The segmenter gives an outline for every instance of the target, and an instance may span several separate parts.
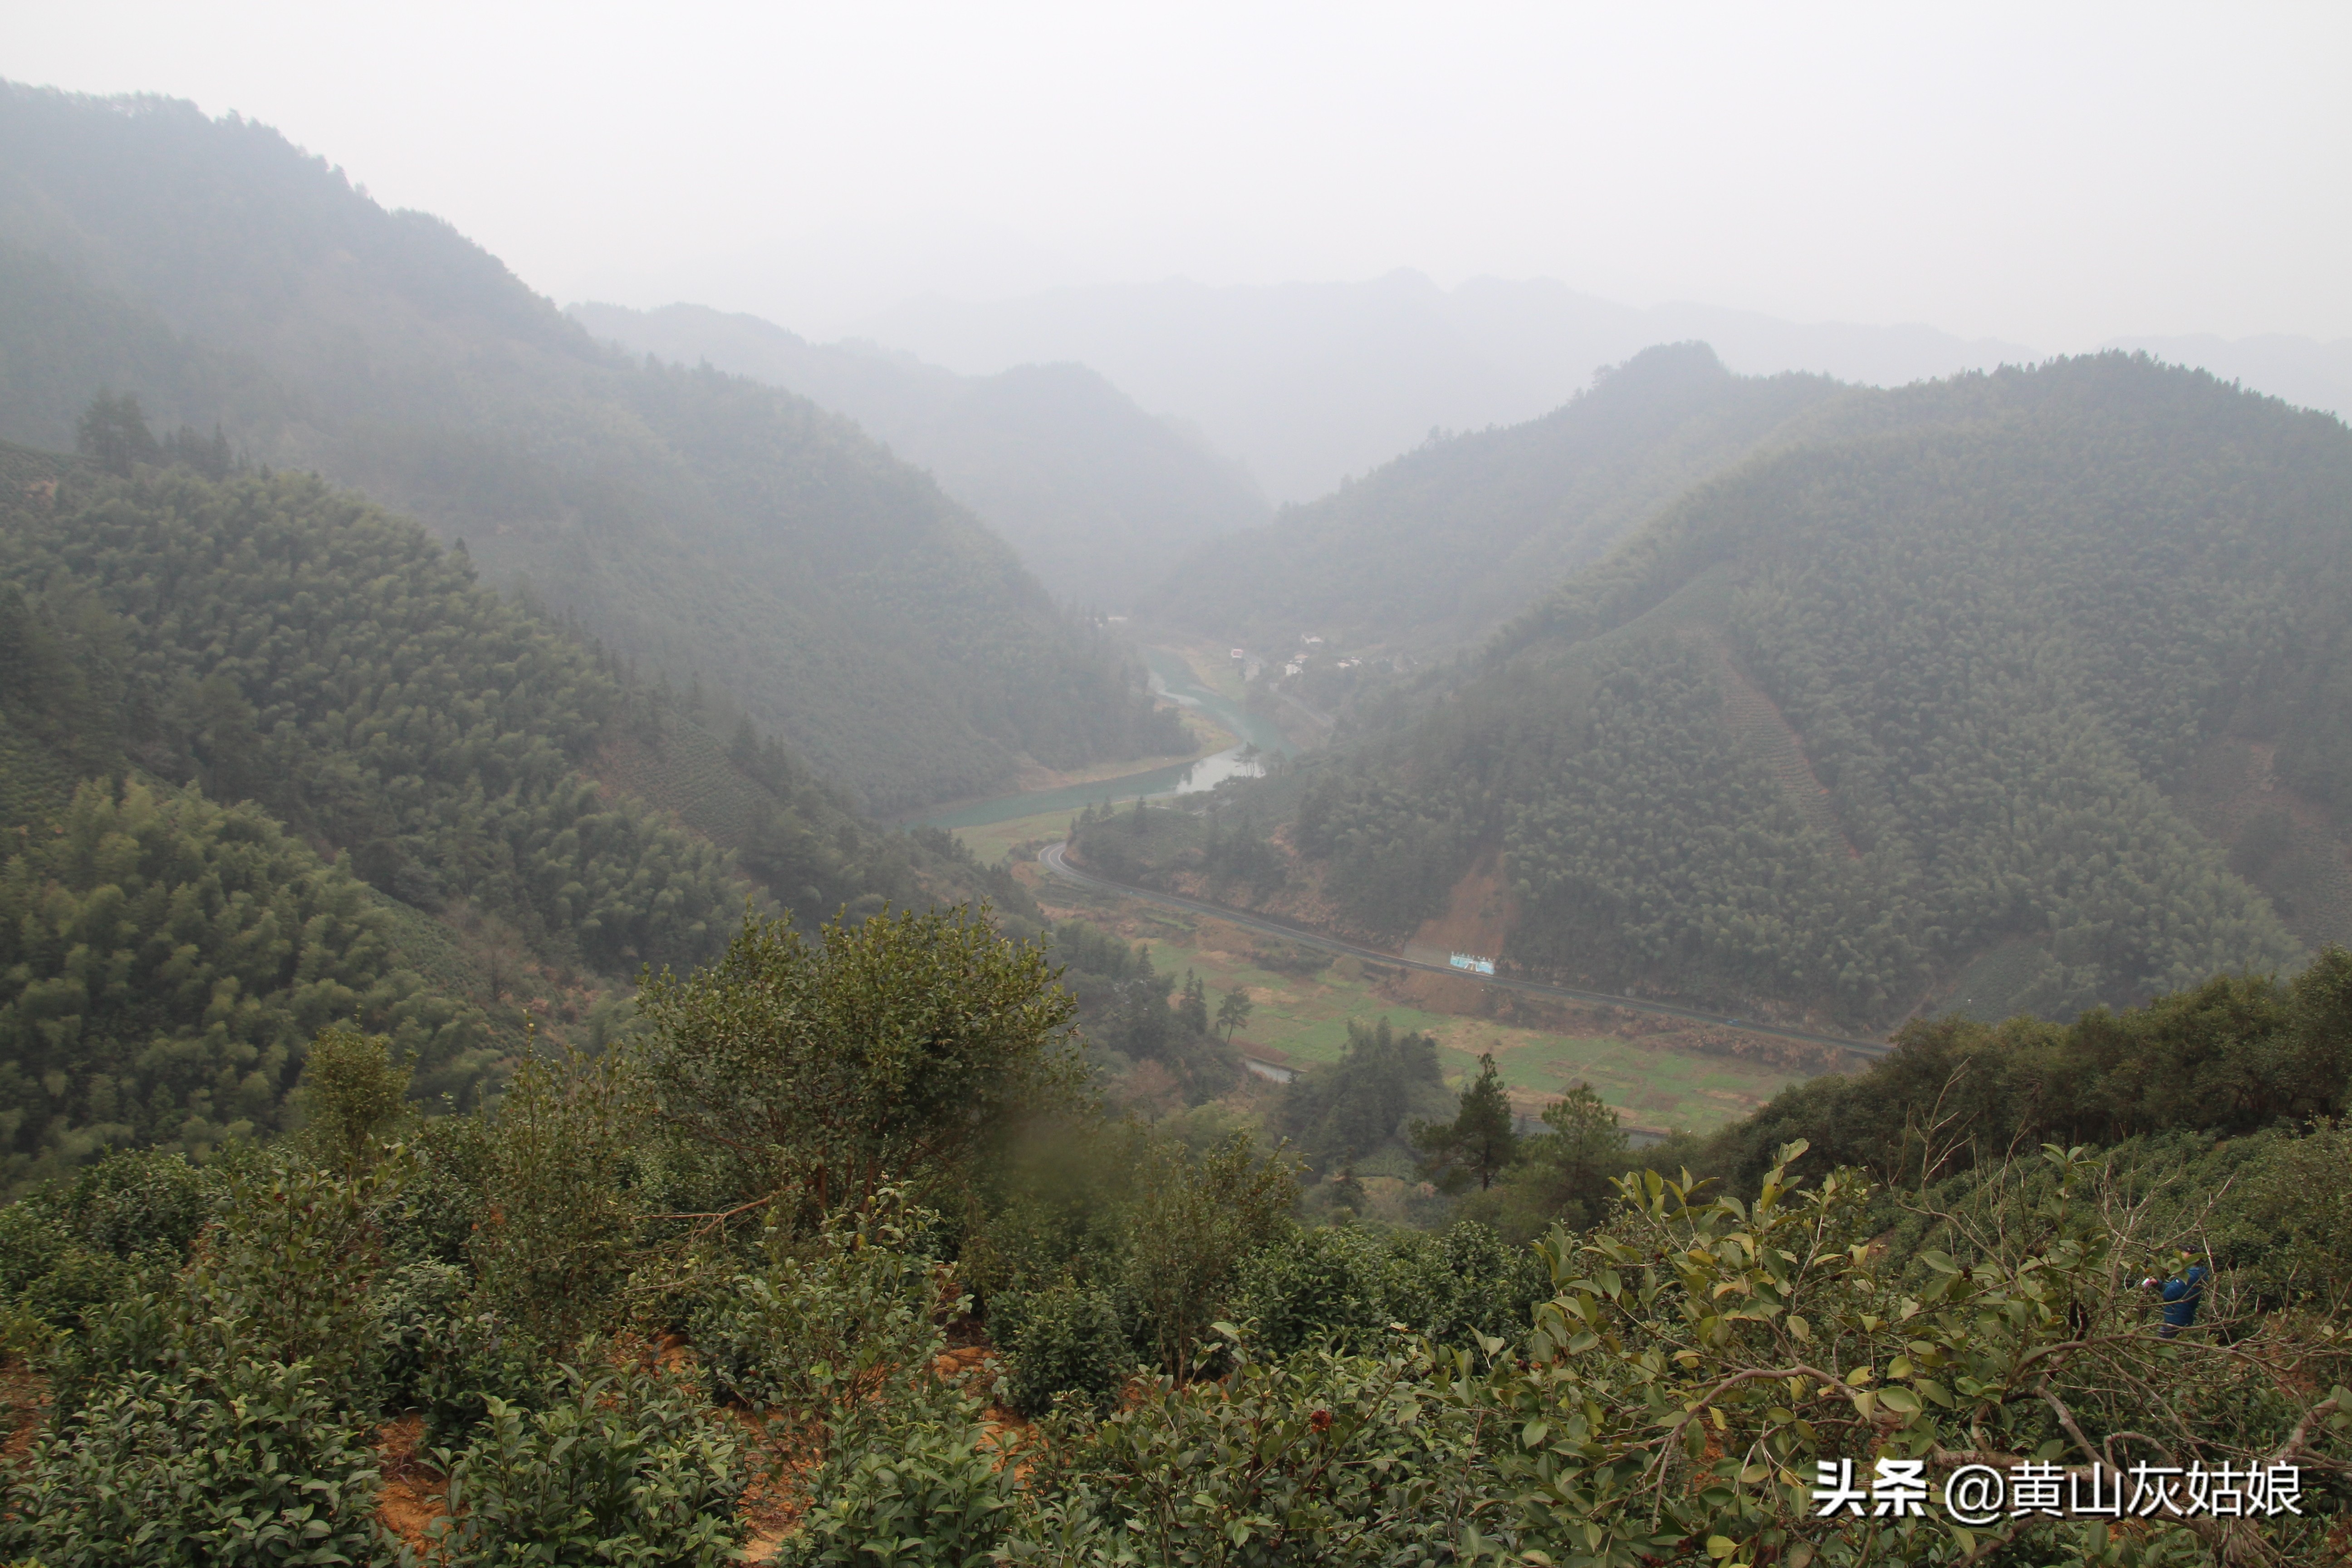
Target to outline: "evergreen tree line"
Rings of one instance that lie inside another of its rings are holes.
[[[378,897],[250,803],[218,805],[197,788],[85,783],[54,830],[23,831],[0,870],[0,1175],[11,1187],[68,1169],[111,1146],[152,1146],[208,1159],[225,1145],[283,1127],[309,1040],[331,1025],[356,1020],[382,1033],[416,1067],[415,1091],[436,1100],[472,1090],[494,1058],[480,1009],[430,983],[399,955],[400,931]]]
[[[583,772],[604,726],[622,717],[625,689],[609,668],[529,613],[478,584],[464,557],[444,553],[417,530],[305,476],[244,477],[215,485],[180,469],[71,483],[47,506],[17,505],[0,541],[16,604],[3,614],[58,641],[58,620],[31,607],[83,599],[103,617],[61,653],[81,669],[80,705],[48,719],[118,760],[225,801],[253,800],[295,830],[349,851],[360,876],[394,898],[428,910],[461,897],[520,928],[534,944],[604,972],[709,955],[740,896],[714,849],[627,803],[607,802]]]
[[[1243,1069],[1231,1044],[1231,1034],[1247,1019],[1251,1005],[1244,993],[1231,993],[1213,1011],[1205,984],[1188,970],[1181,978],[1155,968],[1149,945],[1134,945],[1075,918],[1054,925],[1044,933],[1098,1065],[1113,1075],[1130,1073],[1137,1064],[1150,1063],[1167,1070],[1183,1104],[1196,1107],[1235,1088]]]
[[[1282,887],[1286,877],[1282,857],[1269,844],[1259,824],[1271,816],[1248,802],[1230,808],[1212,801],[1196,811],[1146,805],[1139,799],[1129,808],[1088,805],[1071,825],[1071,843],[1089,864],[1116,879],[1168,889],[1185,874],[1198,872],[1219,896],[1259,896]]]
[[[2020,1016],[1995,1026],[1955,1016],[1914,1020],[1895,1037],[1895,1049],[1861,1074],[1822,1076],[1786,1089],[1748,1118],[1674,1154],[1742,1188],[1751,1186],[1781,1144],[1801,1138],[1817,1170],[1852,1164],[1891,1181],[1933,1182],[2045,1143],[2105,1145],[2171,1132],[2229,1140],[2341,1119],[2352,1096],[2352,952],[2332,946],[2292,979],[2227,973],[2129,1010],[2091,1009],[2068,1025]]]

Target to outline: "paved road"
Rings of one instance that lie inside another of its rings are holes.
[[[1070,882],[1168,907],[1214,917],[1237,925],[1325,951],[1345,953],[1382,964],[1443,974],[1461,974],[1449,967],[1407,959],[1393,953],[1345,942],[1284,921],[1110,879],[1067,865],[1065,856],[1067,843],[1057,842],[1042,848],[1037,858],[1049,873]],[[1484,983],[1523,994],[1617,1006],[1642,1012],[1741,1029],[1745,1032],[1843,1047],[1864,1057],[1884,1057],[1891,1047],[1884,1042],[1835,1037],[1718,1016],[1648,999],[1579,990],[1508,977],[1492,977]]]

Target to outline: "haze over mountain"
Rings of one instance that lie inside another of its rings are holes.
[[[1478,661],[1373,689],[1353,712],[1360,739],[1327,763],[1256,789],[1255,820],[1290,801],[1288,892],[1269,891],[1265,857],[1163,834],[1163,871],[1260,898],[1294,898],[1395,940],[1465,900],[1508,910],[1503,954],[1531,971],[1585,984],[1883,1024],[1919,1007],[2061,1016],[2179,987],[2221,969],[2275,969],[2352,929],[2352,435],[2339,419],[2234,389],[2205,374],[2115,353],[1889,391],[1850,388],[1819,399],[1738,462],[1692,479],[1608,558],[1570,578],[1494,637]],[[1509,482],[1521,443],[1487,437],[1416,454],[1360,491],[1445,479],[1465,496]],[[1606,407],[1608,384],[1555,417],[1561,433]],[[1585,469],[1553,478],[1565,499]]]
[[[646,964],[690,967],[716,955],[755,891],[813,923],[845,905],[858,915],[940,897],[1027,901],[945,844],[873,829],[775,743],[704,700],[639,683],[541,614],[482,587],[470,563],[408,522],[305,474],[226,472],[215,447],[160,448],[119,400],[92,412],[89,462],[0,447],[0,1180],[127,1140],[204,1151],[226,1138],[282,1126],[304,1045],[319,1028],[356,1019],[415,1053],[421,1093],[465,1098],[496,1082],[496,1058],[526,1044],[520,1006],[558,1037],[594,1044],[610,991]]]
[[[1799,370],[1885,385],[2040,357],[2017,342],[1963,340],[1925,326],[1801,325],[1752,313],[1682,303],[1641,310],[1612,304],[1551,281],[1474,279],[1448,290],[1420,273],[1403,269],[1364,282],[1300,282],[1270,287],[1213,287],[1184,281],[1064,289],[993,303],[924,297],[866,319],[860,333],[967,374],[986,374],[1023,362],[1073,360],[1091,365],[1148,408],[1196,423],[1218,449],[1238,453],[1276,502],[1307,501],[1420,444],[1433,428],[1456,430],[1519,423],[1562,405],[1600,370],[1659,342],[1706,340],[1734,372],[1751,375]]]
[[[136,393],[166,425],[184,421],[271,464],[312,468],[417,517],[445,540],[462,539],[494,582],[523,577],[544,601],[577,614],[608,645],[685,687],[698,675],[872,806],[905,806],[1001,786],[1025,756],[1065,766],[1183,747],[1116,652],[1064,615],[1006,546],[923,476],[845,420],[790,394],[709,370],[655,369],[606,349],[443,222],[417,212],[386,212],[337,171],[263,126],[160,99],[101,100],[10,85],[0,94],[0,437],[52,447],[71,445],[73,418],[100,391]]]
[[[1802,414],[1845,390],[1827,376],[1736,377],[1706,343],[1647,348],[1551,413],[1523,424],[1433,439],[1321,500],[1283,510],[1275,521],[1194,550],[1141,603],[1153,623],[1202,630],[1274,650],[1287,647],[1304,631],[1324,636],[1335,647],[1431,650],[1475,641],[1606,549],[1683,489],[1746,456]]]
[[[2118,338],[2105,346],[2148,353],[2161,360],[2207,370],[2220,378],[2241,383],[2250,390],[2278,397],[2296,405],[2328,411],[2352,422],[2352,337],[2326,342],[2281,333],[2229,340],[2210,333],[2182,336],[2147,336]]]
[[[1057,596],[1121,611],[1187,548],[1265,520],[1269,507],[1239,464],[1216,455],[1197,434],[1146,414],[1095,371],[1076,363],[1023,364],[984,377],[965,377],[863,342],[817,345],[765,321],[685,304],[643,312],[610,305],[582,304],[566,312],[599,338],[681,364],[701,363],[787,389],[848,417],[920,468],[1014,547],[1027,565]]]

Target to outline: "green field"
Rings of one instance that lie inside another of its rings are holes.
[[[956,837],[984,864],[993,864],[1025,844],[1062,839],[1080,807],[1057,809],[1000,822],[950,829]]]
[[[1727,1057],[1653,1047],[1631,1039],[1570,1037],[1521,1027],[1486,1017],[1435,1012],[1383,998],[1380,966],[1343,954],[1316,973],[1304,974],[1265,967],[1252,955],[1286,945],[1207,917],[1195,917],[1106,895],[1071,897],[1059,884],[1047,896],[1057,904],[1079,906],[1085,917],[1150,946],[1155,966],[1165,975],[1193,970],[1215,994],[1244,986],[1256,1006],[1239,1040],[1298,1065],[1337,1059],[1347,1038],[1347,1022],[1387,1016],[1395,1028],[1433,1035],[1449,1079],[1458,1080],[1482,1052],[1493,1052],[1505,1081],[1515,1089],[1553,1095],[1586,1081],[1633,1127],[1707,1131],[1744,1116],[1800,1075]]]
[[[1517,1089],[1552,1095],[1588,1082],[1633,1127],[1707,1131],[1744,1116],[1802,1075],[1728,1057],[1658,1047],[1625,1038],[1566,1036],[1515,1026],[1486,1017],[1436,1012],[1381,996],[1380,966],[1341,954],[1310,974],[1269,968],[1253,960],[1256,952],[1306,951],[1207,917],[1171,910],[1098,890],[1055,882],[1036,887],[1047,902],[1151,947],[1156,968],[1178,977],[1190,967],[1219,995],[1239,984],[1250,993],[1256,1009],[1239,1040],[1297,1065],[1337,1059],[1346,1040],[1348,1022],[1388,1016],[1394,1027],[1434,1036],[1450,1080],[1473,1068],[1479,1053],[1491,1051],[1507,1083]],[[982,860],[992,862],[1027,846],[1063,837],[1071,814],[1053,811],[1003,822],[953,830]]]

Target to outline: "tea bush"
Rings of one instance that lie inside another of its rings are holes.
[[[389,1562],[390,1552],[372,1518],[378,1479],[365,1426],[340,1406],[327,1382],[300,1362],[286,1364],[249,1358],[165,1374],[136,1371],[102,1390],[34,1447],[7,1494],[7,1521],[0,1529],[7,1551],[34,1554],[46,1568],[246,1568]]]
[[[687,1375],[595,1365],[603,1345],[582,1345],[579,1364],[556,1368],[556,1386],[545,1408],[530,1412],[490,1395],[485,1421],[464,1449],[438,1449],[435,1457],[449,1475],[448,1521],[436,1542],[436,1560],[449,1568],[567,1568],[619,1563],[706,1568],[734,1562],[744,1532],[736,1511],[745,1479],[739,1441],[710,1408],[706,1390]]]
[[[787,1568],[971,1568],[995,1562],[1017,1517],[1018,1496],[1014,1470],[991,1445],[967,1402],[952,1401],[938,1411],[893,1424],[886,1443],[829,1459],[819,1478],[804,1521],[774,1561]]]
[[[1322,1351],[1279,1361],[1253,1361],[1244,1352],[1227,1379],[1185,1384],[1157,1377],[1135,1402],[1095,1425],[1067,1432],[1032,1474],[1034,1515],[1008,1546],[1009,1561],[1045,1563],[1180,1563],[1269,1568],[1275,1564],[1397,1564],[1475,1560],[1485,1553],[1482,1517],[1495,1511],[1482,1461],[1494,1432],[1474,1407],[1431,1394],[1450,1373],[1425,1348],[1400,1334],[1377,1355],[1346,1357]]]
[[[1009,1362],[1008,1398],[1014,1410],[1034,1417],[1051,1408],[1057,1394],[1070,1394],[1083,1405],[1104,1410],[1139,1364],[1118,1305],[1109,1291],[1065,1280],[1032,1296],[1003,1298],[990,1325]]]
[[[1457,1224],[1440,1236],[1378,1230],[1366,1226],[1325,1227],[1295,1232],[1253,1256],[1245,1266],[1239,1312],[1247,1315],[1256,1343],[1268,1354],[1283,1355],[1325,1344],[1360,1352],[1378,1346],[1398,1323],[1444,1346],[1469,1345],[1478,1336],[1518,1332],[1534,1303],[1548,1293],[1548,1283],[1532,1251],[1507,1247],[1483,1225]]]
[[[770,1231],[771,1259],[763,1269],[738,1275],[699,1309],[690,1322],[690,1335],[720,1388],[784,1422],[809,1427],[836,1423],[901,1396],[947,1345],[940,1317],[961,1312],[968,1303],[958,1298],[942,1301],[939,1267],[924,1249],[923,1237],[934,1216],[910,1205],[903,1188],[879,1191],[871,1208],[829,1215],[813,1246],[796,1250],[788,1230]]]

